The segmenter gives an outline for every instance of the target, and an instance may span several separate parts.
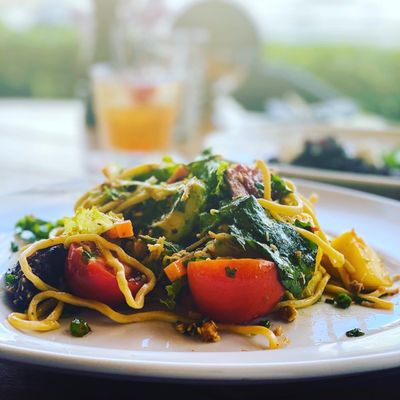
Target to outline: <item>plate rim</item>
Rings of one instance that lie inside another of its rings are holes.
[[[270,363],[267,359],[264,363],[230,364],[216,362],[206,363],[193,362],[181,363],[175,361],[168,363],[161,361],[138,360],[115,358],[104,356],[92,356],[53,352],[47,349],[30,349],[9,345],[2,340],[0,332],[0,359],[25,363],[33,365],[48,366],[69,370],[82,371],[134,379],[140,378],[207,381],[242,381],[249,382],[264,381],[280,381],[339,376],[388,369],[400,366],[400,349],[370,354],[365,354],[305,361],[287,361]],[[348,188],[339,187],[325,183],[296,179],[295,183],[309,189],[318,191],[318,188],[339,194],[343,194],[380,203],[385,203],[400,209],[400,201]],[[82,185],[89,180],[72,180],[64,182],[42,185],[36,188],[5,194],[1,198],[41,191],[58,187],[62,185]],[[229,371],[229,374],[220,375],[221,370]],[[242,375],[242,367],[246,367],[246,375]],[[197,352],[210,355],[219,353]],[[218,354],[236,353],[240,352],[225,352]],[[268,377],[264,377],[267,372],[271,373]],[[374,361],[366,364],[365,360]],[[290,370],[289,374],[285,369]],[[186,354],[196,354],[190,352]]]

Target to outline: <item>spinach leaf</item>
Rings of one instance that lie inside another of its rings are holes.
[[[51,231],[55,228],[62,225],[61,220],[54,224],[54,223],[37,218],[33,215],[27,215],[22,218],[16,222],[15,227],[15,235],[25,242],[31,243],[41,239],[47,239]]]
[[[225,179],[225,172],[229,165],[229,163],[221,159],[221,157],[217,155],[213,155],[208,152],[203,153],[203,158],[188,164],[187,166],[192,175],[196,177],[204,183],[207,189],[208,199],[208,208],[210,208],[223,198],[228,189]]]
[[[164,287],[167,293],[167,297],[164,299],[160,299],[161,304],[164,304],[167,308],[171,310],[175,308],[176,306],[176,302],[177,298],[183,291],[187,289],[187,281],[186,277],[183,277]]]
[[[286,185],[282,178],[279,175],[275,174],[271,174],[271,196],[273,200],[280,200],[282,199],[292,192]]]
[[[158,201],[151,198],[132,207],[129,212],[124,215],[132,220],[136,231],[145,234],[147,234],[150,226],[155,222],[160,220],[163,216],[169,213],[171,209],[173,209],[182,194],[181,192],[171,194],[162,200]]]
[[[277,221],[270,217],[259,204],[254,196],[243,196],[228,203],[220,208],[218,213],[209,214],[203,213],[201,217],[201,230],[204,234],[209,230],[217,230],[222,225],[228,228],[229,232],[235,239],[238,245],[245,251],[273,261],[277,266],[282,284],[288,290],[297,298],[301,297],[303,291],[313,274],[315,263],[316,249],[311,247],[308,241],[301,236],[291,225]]]
[[[284,181],[279,175],[275,174],[271,174],[271,196],[272,200],[277,200],[279,201],[286,197],[289,194],[293,192],[286,186],[286,185]],[[257,196],[255,197],[262,197],[262,196],[264,192],[264,186],[263,182],[258,181],[254,183],[256,188],[257,188],[259,192]]]

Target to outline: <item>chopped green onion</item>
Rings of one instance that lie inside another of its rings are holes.
[[[16,252],[19,250],[19,246],[13,241],[10,243],[10,247],[11,251],[15,253]]]
[[[270,320],[267,319],[259,321],[258,325],[268,328],[268,329],[271,328],[272,324]]]
[[[225,268],[225,272],[227,277],[231,278],[235,278],[236,272],[237,272],[237,268],[234,267],[232,268],[228,266],[226,267]]]
[[[349,337],[359,337],[364,335],[366,333],[362,332],[359,328],[355,328],[346,332],[346,336]]]
[[[352,298],[348,295],[345,293],[339,293],[335,296],[334,301],[334,305],[340,308],[344,309],[349,308],[352,302]]]
[[[78,318],[76,318],[71,321],[70,328],[71,334],[76,337],[82,337],[88,334],[91,330],[88,324],[85,320]]]
[[[12,286],[16,279],[16,276],[14,274],[10,273],[6,273],[5,276],[5,282],[7,286]]]

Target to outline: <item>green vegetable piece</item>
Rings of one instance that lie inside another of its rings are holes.
[[[228,266],[226,267],[225,268],[225,273],[227,277],[231,278],[235,278],[237,270],[238,269],[234,267],[232,268]]]
[[[271,196],[273,200],[281,200],[291,193],[293,192],[288,188],[283,180],[280,176],[275,174],[271,174]]]
[[[186,185],[181,195],[173,206],[171,210],[160,219],[152,224],[152,228],[155,228],[155,232],[161,236],[165,236],[168,241],[180,243],[183,240],[188,240],[192,235],[195,230],[194,227],[198,218],[200,213],[203,211],[206,199],[206,189],[203,183],[196,178],[192,178]]]
[[[344,309],[349,308],[352,303],[352,298],[345,293],[339,293],[335,296],[334,301],[334,305],[337,307]]]
[[[202,158],[187,165],[187,167],[193,176],[202,181],[206,188],[207,194],[207,209],[217,205],[219,201],[225,197],[225,194],[228,190],[228,186],[225,179],[225,170],[229,167],[229,163],[221,159],[221,157],[217,155],[213,155],[210,151],[207,151],[202,153]]]
[[[270,320],[267,319],[259,321],[258,325],[265,327],[269,329],[271,328],[272,324]]]
[[[15,234],[19,237],[26,242],[33,242],[37,240],[43,239],[47,239],[52,229],[53,229],[60,224],[56,224],[37,218],[32,215],[28,215],[18,220],[15,226]]]
[[[10,243],[10,247],[11,251],[15,253],[16,252],[19,250],[19,246],[13,241]]]
[[[168,309],[173,310],[176,306],[176,300],[179,294],[180,295],[187,287],[187,281],[186,277],[183,277],[179,279],[168,285],[164,286],[167,293],[167,298],[165,299],[160,299],[160,303],[165,305]]]
[[[5,276],[5,282],[7,286],[12,286],[14,283],[17,277],[14,274],[10,273],[6,273]]]
[[[71,321],[70,326],[70,331],[73,336],[78,337],[82,337],[86,335],[92,330],[86,321],[80,318],[76,318]]]
[[[355,328],[346,332],[346,336],[349,337],[359,337],[365,335],[364,331],[363,333],[359,328]]]
[[[304,222],[300,220],[296,219],[294,223],[295,226],[312,232],[312,227],[311,222]]]

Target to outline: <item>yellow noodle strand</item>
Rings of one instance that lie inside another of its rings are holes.
[[[245,326],[226,324],[217,324],[218,329],[222,331],[226,331],[243,335],[261,335],[265,337],[268,341],[269,345],[269,349],[275,349],[279,347],[279,344],[276,335],[269,329],[265,327],[253,325],[254,326]]]
[[[297,309],[306,307],[310,306],[316,302],[320,299],[328,282],[330,278],[330,274],[326,274],[320,281],[317,286],[315,293],[311,296],[303,299],[297,300],[286,300],[279,303],[274,309],[280,309],[287,306],[291,306]]]
[[[316,244],[322,248],[324,252],[329,258],[333,266],[337,268],[341,268],[345,263],[345,259],[343,255],[323,240],[318,236],[311,232],[307,230],[294,226],[294,229],[304,237],[308,239]]]
[[[263,179],[264,191],[264,199],[269,200],[271,200],[271,177],[269,169],[265,162],[261,161],[262,160],[257,160],[256,163],[256,167],[261,171]]]

